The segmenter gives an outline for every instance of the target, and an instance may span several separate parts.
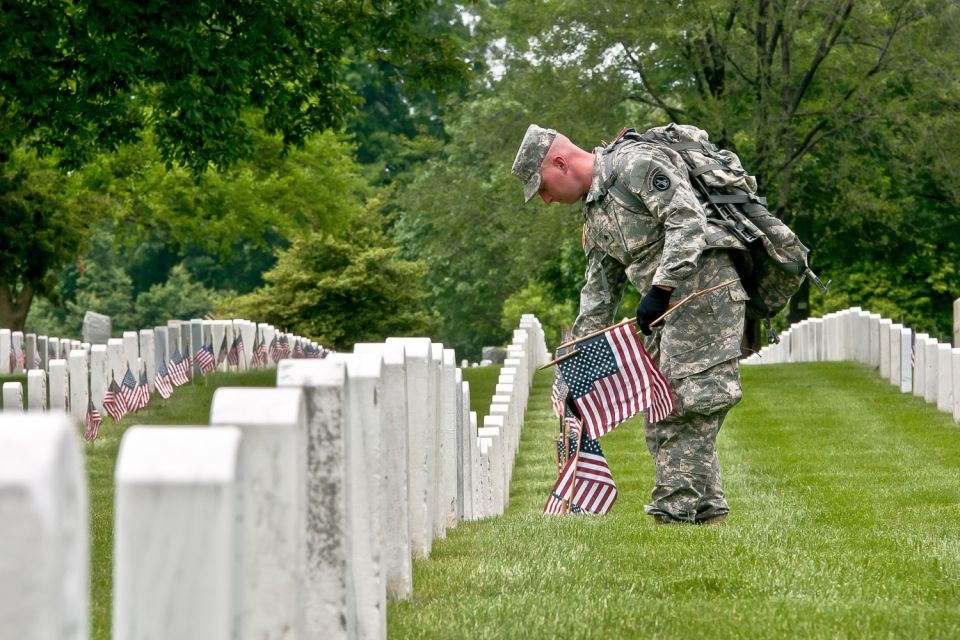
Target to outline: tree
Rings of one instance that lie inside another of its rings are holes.
[[[75,2],[4,3],[0,16],[0,176],[0,188],[15,192],[27,183],[17,168],[6,166],[26,149],[55,154],[61,168],[82,168],[97,152],[109,152],[149,136],[166,167],[182,166],[198,177],[210,167],[225,168],[253,155],[254,128],[245,117],[250,107],[261,111],[264,130],[280,137],[284,149],[301,146],[316,133],[342,124],[359,100],[344,79],[349,55],[388,62],[397,72],[395,79],[414,87],[441,90],[467,70],[454,41],[446,34],[433,32],[418,24],[418,17],[432,4],[429,0],[337,2],[284,1],[128,2],[121,0],[79,0]],[[23,255],[57,257],[27,264],[11,255],[0,291],[0,324],[18,328],[36,291],[48,289],[49,271],[83,243],[82,225],[75,225],[57,246],[33,246],[33,240],[57,236],[63,225],[33,201],[30,234],[17,238]],[[20,196],[3,192],[0,199],[10,208]],[[101,212],[87,210],[88,220]]]
[[[425,272],[422,264],[400,258],[398,249],[381,231],[365,221],[357,221],[341,238],[323,233],[312,233],[294,241],[290,249],[281,252],[277,265],[265,275],[266,285],[247,295],[224,303],[221,313],[269,322],[285,330],[308,336],[330,348],[347,349],[355,342],[380,341],[391,335],[431,335],[436,320],[435,316],[423,308],[426,295],[421,283]]]

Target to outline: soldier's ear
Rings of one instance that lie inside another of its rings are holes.
[[[557,169],[563,173],[566,173],[569,167],[567,160],[561,155],[557,155],[553,157],[552,163]]]

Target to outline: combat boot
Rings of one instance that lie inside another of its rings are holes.
[[[719,514],[699,521],[698,520],[697,524],[707,526],[727,525],[727,514]]]

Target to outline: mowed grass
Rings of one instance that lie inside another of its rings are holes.
[[[462,370],[463,380],[470,383],[471,410],[476,412],[478,425],[483,426],[483,418],[489,413],[490,401],[494,394],[502,365],[491,365],[489,366],[468,368]]]
[[[548,400],[553,371],[537,374],[514,473],[510,504],[504,517],[462,524],[433,545],[432,559],[414,563],[414,599],[389,604],[388,623],[391,638],[885,638],[960,638],[960,429],[949,417],[914,397],[902,395],[874,372],[852,362],[743,367],[745,399],[729,416],[719,438],[720,459],[731,515],[727,527],[657,526],[642,512],[652,486],[652,465],[636,418],[601,439],[621,494],[608,517],[549,517],[540,514],[556,472],[552,451],[555,423]]]
[[[268,369],[241,373],[212,373],[207,376],[207,381],[197,380],[175,389],[172,398],[165,400],[155,393],[150,404],[138,413],[126,416],[118,425],[104,413],[99,437],[94,445],[85,445],[90,502],[91,572],[91,637],[95,640],[109,640],[111,628],[112,561],[113,537],[114,471],[121,436],[126,429],[135,425],[208,425],[212,395],[216,388],[244,386],[273,387],[276,381],[276,370]]]

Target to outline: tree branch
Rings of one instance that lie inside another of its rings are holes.
[[[684,110],[677,108],[673,108],[666,104],[653,90],[638,58],[631,53],[629,48],[622,40],[618,42],[623,48],[626,55],[633,65],[635,70],[640,77],[642,85],[654,102],[649,103],[661,109],[667,114],[668,118],[674,121],[679,120],[678,115],[686,115]],[[640,100],[642,103],[647,101]]]
[[[845,5],[840,12],[831,14],[826,26],[824,34],[819,43],[816,54],[795,93],[787,111],[786,120],[790,119],[802,100],[820,65],[832,49],[837,39],[842,32],[852,10],[854,0],[845,0]],[[837,23],[838,13],[842,13]]]

